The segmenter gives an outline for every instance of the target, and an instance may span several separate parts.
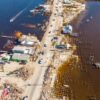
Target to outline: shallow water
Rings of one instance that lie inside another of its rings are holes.
[[[81,80],[87,81],[87,83],[89,87],[85,91],[87,91],[87,96],[96,96],[96,100],[100,100],[100,77],[99,79],[100,73],[100,69],[98,68],[96,68],[91,64],[95,62],[100,62],[100,45],[99,47],[100,39],[100,11],[99,13],[100,7],[100,2],[89,1],[91,2],[87,2],[87,6],[86,11],[82,16],[82,14],[74,20],[72,24],[74,27],[74,31],[80,34],[80,35],[77,40],[76,38],[76,43],[78,47],[76,48],[78,49],[77,52],[79,56],[81,59],[82,63],[81,67],[80,76],[79,74]],[[85,98],[84,98],[81,100],[88,100],[88,98],[89,97]],[[76,92],[78,92],[78,90],[76,89],[73,90]],[[83,92],[83,90],[80,90],[81,93]],[[79,93],[81,96],[82,94]]]
[[[88,42],[90,42],[94,51],[95,59],[96,62],[100,62],[100,45],[99,47],[100,39],[100,26],[99,28],[100,24],[100,11],[99,13],[100,7],[100,2],[88,2],[87,4],[87,8],[85,16],[83,17],[80,23],[78,23],[78,19],[80,18],[78,18],[75,20],[73,21],[75,22],[73,26],[74,26],[74,30],[81,34],[81,35],[85,40],[86,38]]]

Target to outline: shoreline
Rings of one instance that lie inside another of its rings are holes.
[[[74,51],[72,49],[72,53],[70,50],[70,55],[68,57],[68,53],[66,59],[64,62],[64,58],[61,64],[60,62],[58,65],[52,65],[56,67],[53,67],[56,69],[52,69],[51,67],[51,72],[54,76],[49,77],[51,81],[53,77],[54,79],[55,80],[56,79],[57,71],[59,67],[60,66],[65,62],[69,60],[73,54]],[[85,10],[85,4],[81,4],[81,2],[78,9],[78,12],[73,12],[75,13],[69,16],[67,16],[67,18],[68,20],[62,23],[69,23],[74,19],[82,12]],[[46,38],[48,34],[48,32],[46,33],[45,34],[42,40],[44,41]],[[47,91],[52,91],[50,89]],[[50,97],[53,99],[54,99],[54,98]],[[46,92],[45,90],[44,93]],[[77,1],[76,3],[78,3]],[[47,94],[49,95],[51,94]],[[58,66],[58,67],[57,68],[57,66]],[[56,75],[55,76],[55,74],[56,74]],[[51,79],[51,77],[52,77],[52,78]],[[55,77],[56,78],[54,78],[54,77]],[[48,81],[47,80],[47,82],[48,82]],[[53,82],[53,84],[54,84],[54,83]],[[45,86],[44,87],[45,89]],[[48,97],[49,97],[50,96],[48,96]],[[57,98],[55,98],[55,99],[56,99]]]
[[[48,73],[46,73],[47,70],[50,66],[51,70],[49,70],[51,74],[48,76],[50,79],[51,80],[49,85],[51,86],[49,88],[51,92],[52,87],[53,89],[54,82],[56,78],[57,72],[58,69],[60,65],[61,65],[72,56],[74,51],[73,50],[73,46],[72,48],[67,50],[67,49],[62,50],[58,49],[57,49],[55,44],[52,44],[56,41],[52,42],[52,39],[55,37],[57,37],[56,44],[60,44],[59,45],[64,43],[64,45],[67,45],[69,42],[65,36],[61,34],[61,28],[62,28],[64,23],[68,23],[76,17],[79,13],[85,9],[85,7],[81,9],[79,7],[79,12],[73,14],[69,16],[67,16],[68,20],[64,22],[64,16],[62,16],[64,7],[63,6],[63,2],[58,2],[58,0],[54,0],[52,9],[52,13],[49,20],[49,25],[48,25],[45,33],[43,37],[41,43],[39,40],[39,47],[35,52],[38,57],[37,57],[36,61],[32,62],[29,61],[26,66],[34,68],[35,69],[31,69],[34,70],[33,74],[31,76],[27,81],[23,81],[22,84],[21,84],[24,89],[24,93],[22,94],[23,96],[27,95],[29,96],[29,100],[37,100],[42,96],[41,98],[45,95],[41,94],[49,91],[45,89],[43,89],[45,85],[45,81],[44,76],[47,76]],[[42,59],[44,61],[41,63],[38,62]],[[30,34],[27,39],[27,35],[26,38],[27,40],[29,37],[31,38]],[[21,80],[16,79],[21,82],[23,80],[19,79]],[[38,54],[41,52],[43,52],[43,54]],[[17,66],[19,66],[17,62],[16,65]],[[53,83],[52,83],[52,79],[54,79],[53,82]],[[45,80],[48,81],[48,80],[49,79]],[[49,95],[49,94],[50,93],[46,94]],[[80,7],[81,3],[79,6]],[[27,45],[26,47],[28,48]],[[52,86],[50,85],[52,84]]]

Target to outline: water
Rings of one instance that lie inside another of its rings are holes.
[[[20,31],[24,33],[24,34],[33,33],[40,39],[41,39],[44,33],[39,27],[38,27],[34,29],[23,27],[22,24],[43,24],[45,19],[49,19],[48,18],[47,16],[43,16],[42,13],[38,14],[37,14],[34,16],[28,11],[33,9],[38,6],[40,5],[38,4],[42,4],[46,2],[45,0],[0,0],[0,34],[9,35],[14,35],[14,31]],[[6,39],[1,39],[0,37],[0,42],[7,42],[4,40]],[[2,48],[3,44],[3,43],[0,44],[0,49]],[[12,20],[14,21],[11,21]]]
[[[100,6],[100,2],[88,2],[87,5],[87,9],[85,17],[81,20],[81,23],[76,25],[77,26],[75,30],[76,30],[83,35],[87,37],[88,41],[90,41],[94,50],[95,56],[95,58],[96,62],[100,62],[100,55],[99,57],[100,53],[100,49],[99,45],[100,41],[100,27],[99,29],[100,23],[100,19],[99,21],[100,17],[100,11],[99,13]],[[87,22],[88,21],[90,22]]]
[[[100,73],[100,69],[96,68],[91,64],[95,62],[100,62],[100,45],[99,47],[100,39],[100,27],[99,29],[100,23],[100,11],[99,13],[100,6],[100,2],[96,1],[97,2],[91,1],[89,2],[87,2],[87,6],[85,14],[82,15],[82,14],[77,18],[74,20],[72,25],[74,26],[74,31],[79,33],[80,35],[78,39],[77,38],[76,43],[78,47],[78,51],[77,51],[79,55],[79,56],[81,59],[82,63],[79,77],[85,82],[86,81],[87,83],[85,84],[88,84],[86,88],[82,84],[82,86],[85,90],[86,91],[86,95],[84,94],[80,94],[84,91],[81,89],[80,93],[76,94],[82,99],[80,100],[88,100],[88,96],[92,96],[96,97],[96,100],[100,100],[100,77],[99,79]],[[78,89],[72,91],[77,92],[78,92]],[[91,59],[91,55],[93,58],[95,59]],[[82,98],[80,97],[85,96]],[[75,77],[74,77],[74,78],[78,79]],[[87,94],[87,98],[86,96]]]

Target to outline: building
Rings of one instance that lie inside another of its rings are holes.
[[[33,46],[34,44],[39,42],[36,36],[32,36],[28,35],[27,37],[27,35],[23,35],[21,39],[20,38],[21,45],[28,46]]]
[[[22,61],[28,62],[28,61],[30,57],[30,56],[26,54],[14,53],[11,59],[13,61],[19,62]]]
[[[73,29],[71,25],[67,25],[63,27],[63,34],[71,34],[73,31]]]
[[[26,54],[33,55],[35,51],[35,48],[31,47],[21,46],[16,46],[12,49],[13,53],[15,53]]]
[[[71,3],[72,0],[63,0],[64,3],[67,4]]]
[[[33,46],[34,45],[34,41],[29,41],[23,40],[21,43],[21,45],[28,46]]]

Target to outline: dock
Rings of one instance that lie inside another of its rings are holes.
[[[7,53],[7,51],[1,50],[0,49],[0,53]]]
[[[5,38],[14,39],[16,37],[12,36],[0,35],[1,38]]]

